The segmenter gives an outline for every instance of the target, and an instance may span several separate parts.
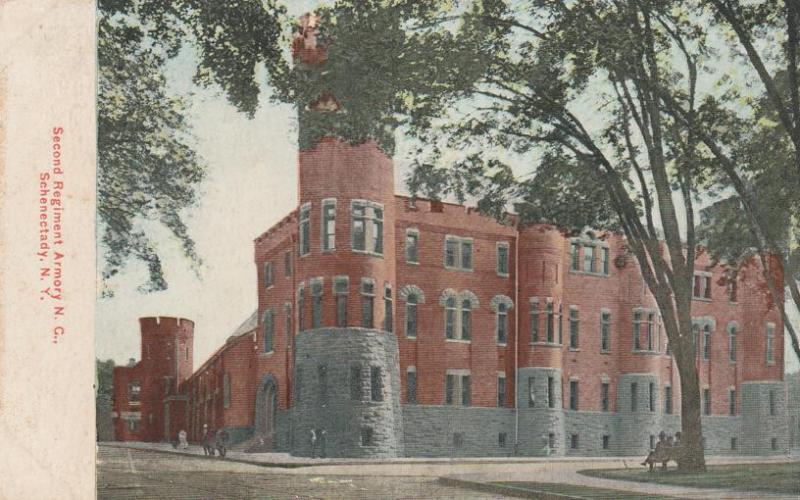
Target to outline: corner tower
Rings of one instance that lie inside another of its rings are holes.
[[[307,108],[300,110],[300,149],[298,161],[298,197],[297,322],[299,334],[295,344],[293,407],[293,454],[311,455],[311,435],[324,436],[328,454],[334,449],[339,456],[402,456],[402,420],[400,404],[399,355],[394,330],[395,263],[394,258],[395,236],[394,176],[392,160],[374,139],[353,143],[323,128],[345,113],[334,95],[324,91]],[[296,66],[309,72],[322,71],[327,61],[329,50],[318,41],[317,19],[312,13],[302,17],[293,45]]]

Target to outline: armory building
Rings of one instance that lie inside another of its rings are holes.
[[[625,455],[646,453],[662,429],[672,434],[680,428],[680,385],[657,308],[622,236],[588,232],[573,238],[548,225],[501,224],[464,206],[395,195],[393,163],[374,140],[356,146],[327,136],[299,154],[298,208],[254,241],[256,311],[197,371],[192,368],[193,323],[187,319],[141,318],[142,360],[114,371],[115,432],[118,440],[173,440],[181,428],[198,441],[204,425],[227,430],[235,442],[249,441],[252,449],[285,451],[305,457],[311,453],[310,430],[325,431],[328,457],[566,455]],[[705,446],[710,453],[771,453],[786,450],[789,436],[783,358],[783,322],[764,284],[757,261],[733,275],[701,253],[697,260],[692,309],[701,392]],[[310,35],[297,35],[295,50],[304,63],[323,63],[324,55]],[[330,98],[321,100],[318,112],[335,112],[336,103]]]

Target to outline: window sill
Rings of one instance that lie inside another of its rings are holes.
[[[578,270],[570,269],[569,274],[589,276],[595,277],[599,277],[608,278],[610,275],[610,273],[606,274],[607,273]]]
[[[509,278],[510,274],[509,273],[505,273],[497,272],[497,276],[500,277],[505,278]]]
[[[471,340],[467,339],[452,339],[446,338],[445,341],[448,342],[466,344],[471,344]]]
[[[420,266],[420,262],[418,261],[410,261],[406,260],[405,263],[408,265]]]
[[[710,303],[712,302],[712,298],[700,297],[693,296],[692,299],[694,301],[705,302]]]
[[[580,352],[581,350],[580,348],[576,347],[569,347],[568,350],[570,352]]]
[[[363,250],[359,250],[351,248],[351,251],[354,253],[371,256],[379,258],[383,258],[384,257],[383,253],[371,252],[372,251]]]
[[[601,348],[600,353],[600,354],[607,355],[609,355],[613,353],[609,350],[602,350]]]
[[[498,342],[496,345],[499,347],[507,347],[507,343],[505,342]]]
[[[324,254],[330,254],[335,252],[336,250],[336,248],[332,248],[328,249],[321,249],[321,253]]]
[[[472,273],[473,271],[474,273],[473,268],[466,268],[444,265],[445,270],[458,271]]]
[[[415,336],[410,336],[406,335],[405,337],[404,335],[405,340],[409,340],[416,341],[417,339],[417,337]]]
[[[661,353],[660,352],[652,350],[640,349],[634,349],[633,348],[632,353],[640,355],[648,355],[653,356],[658,355]]]
[[[276,351],[272,350],[271,351],[259,353],[259,357],[268,357],[274,354],[275,352]]]
[[[551,347],[558,348],[562,347],[562,344],[558,343],[550,342],[545,342],[537,341],[539,342],[535,342],[531,343],[531,345],[544,347]]]

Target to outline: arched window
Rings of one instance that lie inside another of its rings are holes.
[[[275,323],[274,318],[274,314],[273,310],[269,309],[265,311],[263,318],[263,328],[264,348],[264,352],[267,353],[272,352],[274,348],[274,327]]]
[[[728,328],[728,339],[729,357],[729,361],[736,362],[737,358],[737,343],[738,327],[735,323],[731,323]]]
[[[711,347],[711,326],[707,323],[703,328],[703,359],[706,360],[710,359]]]
[[[497,307],[496,319],[497,339],[497,344],[506,344],[507,340],[508,332],[508,313],[506,304],[500,303]]]
[[[463,299],[461,305],[461,340],[470,340],[471,336],[471,302],[467,299]]]
[[[455,339],[456,317],[456,301],[455,297],[448,297],[445,302],[445,333],[447,339]]]
[[[417,303],[418,299],[416,294],[412,293],[406,297],[405,316],[405,335],[409,338],[416,338],[417,334]]]

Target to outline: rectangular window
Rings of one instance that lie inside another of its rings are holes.
[[[312,280],[311,284],[312,302],[312,328],[320,328],[322,323],[322,307],[323,285],[321,279]]]
[[[361,366],[357,365],[352,365],[350,368],[350,395],[352,400],[359,401],[362,399],[363,384],[362,377],[362,373]]]
[[[304,287],[302,284],[298,287],[297,294],[297,303],[298,325],[298,331],[301,332],[305,330],[304,326],[305,324],[304,320],[305,316],[304,301],[305,303]]]
[[[732,450],[736,450],[737,448],[737,438],[735,437],[731,437],[730,440],[730,449]]]
[[[497,246],[497,274],[505,276],[509,274],[509,245],[506,243],[499,243]]]
[[[630,402],[631,412],[635,412],[638,411],[638,383],[634,382],[630,384],[630,395],[631,399]]]
[[[379,204],[365,201],[353,201],[351,206],[352,224],[352,247],[354,251],[364,252],[379,255],[383,255],[383,206]]]
[[[738,299],[738,290],[737,277],[734,275],[733,277],[729,278],[727,283],[728,293],[728,297],[729,301],[735,303]]]
[[[299,253],[302,257],[310,252],[310,211],[311,206],[309,202],[300,207],[299,224]]]
[[[766,328],[766,364],[772,364],[775,362],[774,355],[774,347],[775,329],[775,325],[771,323],[767,323]]]
[[[498,374],[497,383],[497,407],[505,407],[506,395],[506,381],[505,374]]]
[[[578,449],[579,447],[579,435],[577,434],[571,434],[570,437],[570,448],[574,450]]]
[[[702,393],[703,397],[703,413],[706,415],[711,415],[711,394],[709,388],[704,388]]]
[[[336,323],[337,327],[346,327],[348,323],[347,320],[347,308],[349,288],[349,279],[346,277],[335,277],[333,281],[333,290],[336,301]]]
[[[693,297],[703,299],[711,299],[711,289],[712,283],[711,276],[704,274],[695,274],[694,278],[693,291]]]
[[[272,352],[274,348],[274,314],[272,310],[268,310],[264,312],[263,321],[263,330],[264,352],[267,353]]]
[[[471,340],[471,302],[466,299],[461,302],[461,312],[460,316],[461,322],[461,326],[460,331],[462,340]]]
[[[322,226],[321,230],[322,250],[327,251],[335,249],[335,234],[336,203],[336,199],[327,199],[322,201]]]
[[[579,349],[579,312],[577,308],[571,306],[569,310],[569,327],[570,331],[569,346],[572,349]]]
[[[602,449],[607,450],[609,449],[610,445],[610,436],[608,435],[603,435],[602,438]]]
[[[407,399],[407,403],[412,404],[417,404],[417,380],[416,371],[410,370],[407,373],[407,385],[406,389]]]
[[[361,446],[373,446],[373,429],[368,427],[362,427],[361,432]]]
[[[411,263],[419,263],[418,251],[419,233],[411,230],[407,230],[406,234],[405,247],[405,254],[406,262]]]
[[[777,409],[776,394],[774,390],[770,390],[769,393],[769,412],[770,416],[774,416],[777,415]]]
[[[601,311],[600,348],[602,352],[610,352],[611,330],[611,313],[607,311]]]
[[[444,261],[445,267],[464,270],[472,270],[472,239],[468,238],[461,238],[453,236],[446,236],[445,241],[445,252]]]
[[[649,434],[649,448],[652,450],[654,450],[656,443],[656,436],[651,434],[650,436]]]
[[[362,302],[362,327],[367,328],[374,328],[374,282],[371,280],[363,279],[361,288]]]
[[[672,390],[672,386],[664,386],[664,414],[672,414],[673,412]]]
[[[535,407],[535,377],[528,377],[527,382],[528,380],[528,407]]]
[[[456,373],[447,373],[445,379],[445,402],[447,405],[462,406],[470,406],[470,377],[468,374]]]
[[[556,315],[556,321],[558,341],[559,344],[563,344],[563,330],[562,326],[563,312],[563,304],[559,303]]]
[[[589,273],[596,273],[595,256],[595,246],[584,246],[583,248],[584,266],[583,271]]]
[[[505,432],[500,432],[498,435],[498,446],[502,448],[506,447],[507,439],[507,433]]]
[[[729,342],[729,361],[734,363],[737,359],[737,338],[738,332],[736,326],[731,326],[729,329],[729,334],[728,338]]]
[[[729,415],[731,416],[735,416],[736,414],[736,390],[734,389],[730,389],[729,392]]]
[[[455,432],[457,433],[453,433],[453,447],[455,448],[459,448],[463,447],[464,441],[464,433],[462,432]]]
[[[370,369],[370,388],[371,400],[376,402],[383,401],[383,386],[382,373],[381,368],[373,365]]]
[[[607,412],[610,410],[610,406],[609,389],[610,387],[608,382],[601,382],[601,408],[603,412]]]
[[[602,246],[600,255],[601,261],[601,270],[602,274],[608,276],[610,273],[610,266],[609,259],[610,255],[609,248]]]
[[[778,442],[777,438],[773,438],[775,437],[771,438],[771,448],[774,452],[775,451],[778,449]]]
[[[651,382],[649,385],[648,389],[649,409],[650,412],[654,412],[656,411],[655,406],[656,397],[655,390],[655,384]]]
[[[578,395],[579,384],[577,380],[570,380],[570,410],[578,410],[579,400],[579,393]]]
[[[634,311],[633,316],[633,350],[641,350],[641,339],[642,317],[642,313],[639,311]]]
[[[320,394],[320,403],[326,404],[328,400],[328,389],[327,366],[324,364],[319,364],[318,367],[318,382]]]
[[[263,267],[263,271],[264,283],[265,288],[268,288],[274,285],[274,271],[273,266],[271,262],[266,262]]]
[[[530,326],[531,342],[539,342],[539,304],[538,300],[530,301]]]
[[[548,301],[546,305],[546,338],[548,343],[554,343],[554,306],[552,302]]]
[[[703,360],[710,360],[711,346],[711,331],[710,326],[706,325],[703,331]]]
[[[651,352],[655,350],[654,348],[655,334],[654,336],[655,319],[655,315],[652,311],[647,314],[647,335],[646,342],[647,350]]]
[[[507,344],[508,332],[508,313],[506,304],[501,303],[497,305],[496,322],[496,331],[497,343],[503,345]]]
[[[577,243],[571,243],[571,270],[576,271],[580,271],[580,245]]]
[[[553,433],[549,433],[548,436],[548,448],[551,453],[555,450],[555,434]]]
[[[384,322],[383,329],[388,332],[393,332],[393,305],[392,292],[391,285],[387,283],[384,288]]]
[[[407,296],[405,310],[405,333],[407,338],[416,338],[417,334],[417,295],[412,293]]]
[[[286,251],[284,254],[284,274],[287,278],[288,277],[292,275],[292,255],[291,251]]]
[[[445,333],[447,339],[455,339],[456,320],[456,316],[457,312],[456,307],[456,301],[455,297],[448,297],[445,302]]]
[[[137,380],[128,384],[128,403],[140,403],[141,385]]]
[[[555,387],[554,382],[554,377],[549,376],[547,382],[547,395],[546,393],[548,404],[548,408],[555,408],[555,396],[554,391]]]
[[[454,395],[455,389],[456,379],[456,375],[450,374],[446,374],[445,379],[445,405],[454,405],[455,403]]]
[[[291,303],[287,302],[284,305],[284,328],[286,335],[287,339],[291,340],[293,332],[292,323],[293,318],[292,311]]]

